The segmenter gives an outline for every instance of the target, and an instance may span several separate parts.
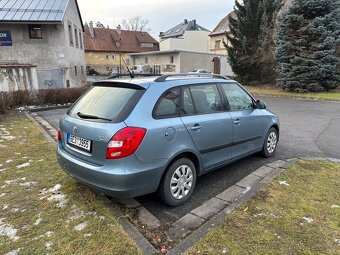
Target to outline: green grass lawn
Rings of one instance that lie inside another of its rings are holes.
[[[336,101],[340,101],[340,91],[323,92],[307,93],[297,93],[284,91],[276,87],[272,86],[245,86],[249,92],[250,92],[255,95],[264,95],[280,97],[295,98],[302,98],[318,100]]]
[[[78,184],[58,167],[54,148],[39,131],[35,124],[22,115],[0,116],[0,254],[5,254],[11,251],[20,250],[19,254],[141,254],[135,243],[124,233],[117,221],[115,205],[110,204],[101,195],[97,195],[82,185]]]
[[[213,229],[208,234],[185,254],[316,254],[339,254],[340,246],[340,164],[328,162],[312,162],[300,161],[281,175],[271,183],[267,185],[252,199],[225,217],[224,224]]]

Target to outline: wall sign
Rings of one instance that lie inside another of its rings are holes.
[[[11,32],[9,31],[0,31],[0,46],[12,46],[12,41]]]

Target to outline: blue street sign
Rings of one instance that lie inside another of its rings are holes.
[[[12,41],[11,32],[9,31],[0,31],[0,46],[12,46]]]

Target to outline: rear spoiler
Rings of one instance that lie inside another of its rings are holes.
[[[105,81],[100,81],[94,82],[93,81],[92,86],[112,87],[116,87],[123,88],[139,90],[146,90],[148,86],[146,87],[141,86],[143,85],[139,85],[127,82],[122,82],[111,80],[103,80]],[[148,83],[147,85],[149,85]]]

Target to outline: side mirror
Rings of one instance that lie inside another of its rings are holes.
[[[256,104],[257,109],[266,109],[267,108],[266,103],[260,100],[258,100],[257,99]]]

